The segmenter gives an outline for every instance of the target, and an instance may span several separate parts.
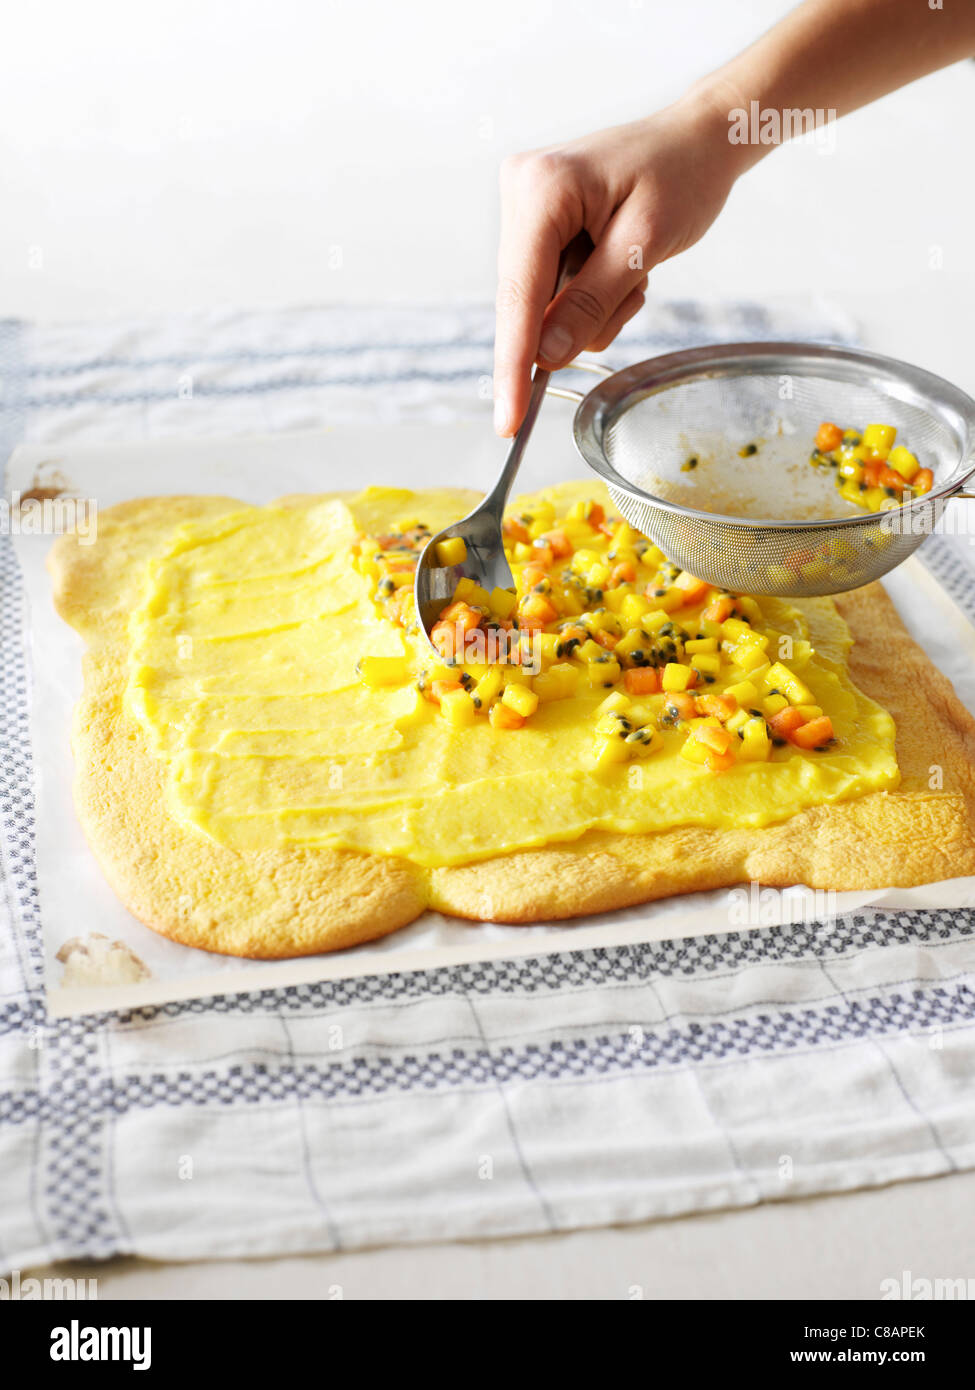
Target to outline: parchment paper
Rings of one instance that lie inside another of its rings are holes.
[[[15,550],[23,572],[28,600],[27,637],[32,669],[31,708],[37,815],[36,854],[46,958],[48,1005],[53,1017],[338,978],[431,968],[463,962],[650,941],[831,917],[862,907],[956,908],[975,904],[975,878],[956,879],[915,889],[827,895],[799,887],[785,891],[742,889],[696,894],[563,924],[544,923],[526,927],[466,923],[431,913],[377,943],[298,961],[248,962],[173,944],[142,925],[125,909],[103,879],[74,814],[69,730],[72,708],[80,692],[81,639],[54,613],[44,561],[51,537],[14,535]],[[374,483],[418,487],[465,484],[487,486],[497,470],[503,447],[482,423],[346,425],[322,432],[228,439],[170,440],[120,446],[19,447],[8,465],[8,494],[53,480],[104,508],[122,499],[165,493],[223,493],[257,504],[291,491],[326,491]],[[962,701],[975,710],[975,629],[919,563],[913,559],[890,577],[888,587],[912,634],[953,682]],[[138,983],[65,987],[58,952],[65,942],[94,933],[124,943],[152,974]],[[537,426],[519,487],[527,491],[586,472],[572,450],[565,416],[552,410]]]

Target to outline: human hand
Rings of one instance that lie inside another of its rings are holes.
[[[642,305],[650,269],[695,243],[709,227],[724,204],[739,169],[728,136],[728,122],[706,102],[690,96],[650,118],[590,135],[563,145],[510,157],[501,168],[501,216],[494,383],[496,431],[505,437],[516,432],[527,406],[533,362],[553,371],[583,350],[602,351]],[[582,229],[589,233],[595,248],[578,274],[551,304],[560,252]]]

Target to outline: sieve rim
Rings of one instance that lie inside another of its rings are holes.
[[[663,354],[618,370],[589,391],[579,402],[573,420],[573,439],[584,462],[610,485],[638,501],[678,516],[710,524],[792,531],[876,525],[882,513],[794,520],[748,517],[705,511],[657,496],[624,479],[607,459],[602,440],[607,429],[624,413],[623,402],[637,389],[641,400],[681,384],[736,375],[758,375],[788,366],[794,375],[832,375],[842,381],[860,384],[869,372],[882,386],[899,388],[889,393],[902,402],[932,413],[960,442],[962,458],[950,477],[925,494],[893,510],[902,515],[916,514],[936,501],[946,501],[975,476],[975,400],[947,380],[905,361],[864,350],[823,344],[771,340],[712,345]],[[832,370],[825,373],[815,371],[826,363]]]

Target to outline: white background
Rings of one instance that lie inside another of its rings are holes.
[[[493,296],[498,162],[507,154],[650,112],[764,30],[790,7],[781,0],[565,0],[419,1],[408,5],[389,0],[139,0],[44,0],[8,7],[0,53],[0,159],[4,188],[0,236],[0,312],[48,320],[230,305],[489,299]],[[975,386],[955,325],[970,315],[975,297],[969,260],[975,198],[970,147],[975,65],[967,62],[922,81],[839,123],[833,153],[797,146],[778,150],[739,184],[712,234],[652,277],[658,295],[704,297],[824,292],[858,314],[880,347]]]

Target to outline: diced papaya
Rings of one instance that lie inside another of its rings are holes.
[[[709,592],[712,586],[706,581],[697,578],[687,571],[682,571],[674,583],[674,587],[682,591],[684,597],[683,601],[685,605],[695,604],[702,601]]]
[[[769,726],[774,734],[778,737],[787,739],[805,722],[799,710],[790,706],[773,715],[768,721]]]
[[[834,736],[831,721],[829,716],[824,715],[809,721],[796,728],[789,736],[792,742],[798,747],[811,749],[823,746],[829,742]]]
[[[829,422],[823,422],[819,427],[815,436],[815,446],[820,452],[828,453],[839,447],[843,439],[843,432],[836,424]]]
[[[713,622],[722,623],[732,616],[733,608],[733,600],[728,596],[718,596],[703,610],[702,617]]]
[[[697,697],[697,708],[702,715],[712,715],[724,721],[730,718],[738,708],[737,700],[726,695],[721,695],[705,693]]]
[[[679,721],[684,722],[694,718],[697,711],[695,696],[682,692],[669,693],[665,705],[665,711],[674,713]]]
[[[482,614],[477,610],[473,608],[464,600],[449,604],[440,614],[441,621],[458,625],[463,632],[471,631],[478,627],[482,620]]]
[[[644,695],[658,692],[660,688],[660,678],[657,669],[653,667],[637,667],[626,670],[624,681],[624,685],[627,692],[634,695]]]
[[[885,465],[880,472],[878,481],[880,486],[892,489],[899,495],[904,491],[906,484],[904,479],[899,472],[889,466]]]
[[[573,549],[571,540],[564,530],[560,529],[547,531],[542,537],[555,558],[564,558],[571,554]]]
[[[539,624],[543,625],[554,621],[558,616],[557,609],[544,594],[529,594],[521,602],[519,606],[519,615],[524,621],[523,626]]]
[[[527,527],[518,518],[510,517],[504,520],[503,527],[504,534],[513,541],[528,545],[530,541],[530,534]]]
[[[439,704],[443,696],[455,690],[462,690],[463,687],[459,681],[438,679],[433,681],[428,688],[430,698],[435,702]]]
[[[535,586],[548,580],[548,575],[545,569],[540,565],[530,562],[524,566],[521,575],[523,588],[527,591]]]
[[[449,659],[455,654],[457,631],[454,624],[442,620],[433,625],[430,634],[430,639],[432,644],[445,659]]]
[[[511,730],[523,727],[526,721],[524,716],[520,714],[501,701],[498,701],[491,706],[489,717],[491,726],[496,729]]]
[[[636,567],[629,561],[624,561],[614,566],[610,573],[606,582],[606,587],[610,589],[618,588],[622,584],[636,582]]]
[[[731,744],[733,736],[721,727],[709,724],[700,724],[694,730],[694,737],[712,751],[720,755],[727,752]]]
[[[735,765],[736,759],[734,753],[730,750],[722,754],[709,750],[706,761],[706,765],[712,773],[717,773],[725,771],[729,769]]]

